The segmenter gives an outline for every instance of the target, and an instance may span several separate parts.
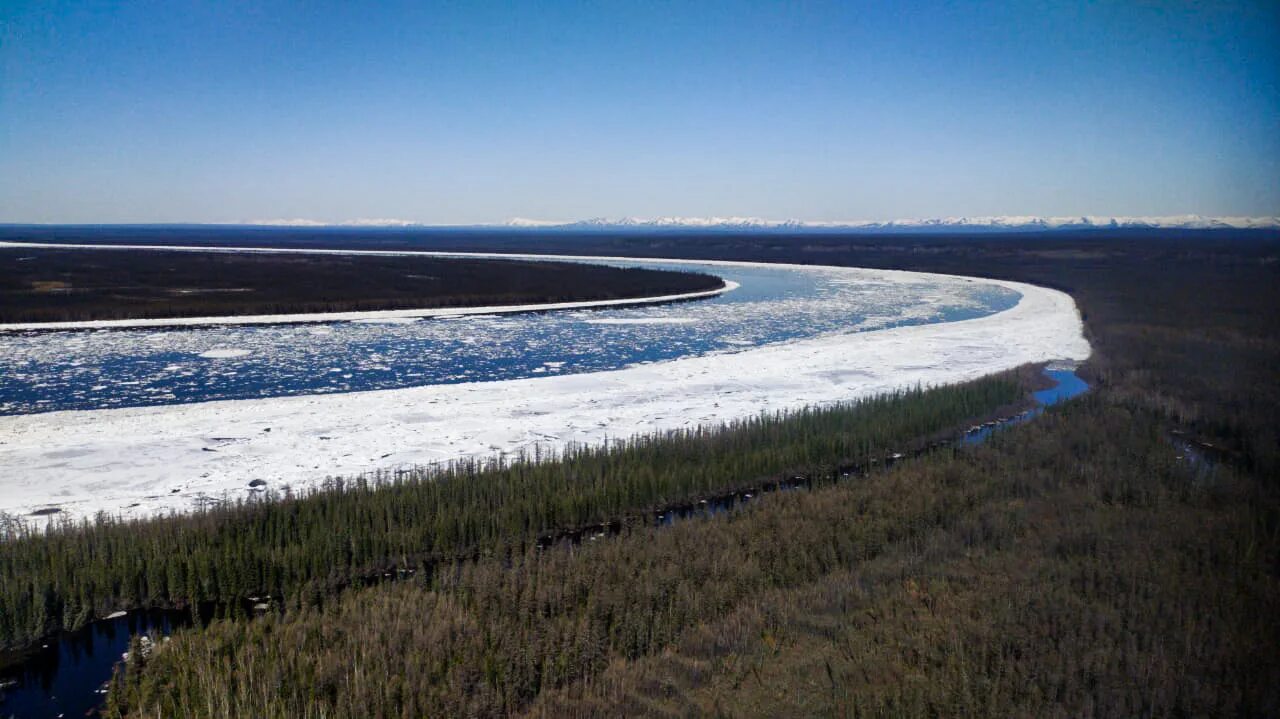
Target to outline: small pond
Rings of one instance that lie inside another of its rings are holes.
[[[114,666],[128,649],[131,637],[136,634],[156,636],[167,635],[176,627],[189,623],[188,612],[130,612],[127,616],[96,621],[81,630],[50,639],[47,644],[32,651],[20,666],[0,672],[0,696],[0,717],[21,719],[41,717],[81,717],[94,714],[105,697],[104,686],[112,675]]]

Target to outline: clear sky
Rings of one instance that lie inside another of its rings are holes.
[[[1154,1],[965,3],[478,2],[80,2],[0,0],[0,222],[223,222],[296,217],[328,221],[387,217],[434,223],[495,222],[514,217],[573,219],[601,216],[730,215],[829,220],[1016,214],[1069,215],[1280,215],[1280,3]]]

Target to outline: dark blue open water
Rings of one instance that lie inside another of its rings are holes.
[[[0,674],[0,686],[12,682],[17,684],[1,691],[0,717],[31,718],[82,717],[95,712],[104,699],[103,686],[111,677],[114,666],[128,648],[132,635],[145,634],[157,637],[170,633],[174,627],[185,623],[186,613],[132,612],[125,617],[96,621],[83,629],[51,640],[33,653],[20,667]]]
[[[1075,374],[1075,370],[1061,369],[1048,369],[1044,372],[1056,383],[1054,387],[1033,393],[1041,412],[1043,407],[1050,406],[1082,394],[1089,389],[1089,385]]]
[[[970,445],[982,442],[997,430],[1032,419],[1044,412],[1045,408],[1080,395],[1089,390],[1089,385],[1076,375],[1074,369],[1058,369],[1045,369],[1043,373],[1055,383],[1053,387],[1032,393],[1037,405],[1022,413],[998,422],[991,422],[971,428],[961,439],[962,444]]]

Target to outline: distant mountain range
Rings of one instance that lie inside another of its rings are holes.
[[[1019,216],[985,216],[877,221],[826,221],[772,220],[753,217],[717,217],[597,218],[574,221],[552,221],[517,218],[498,225],[470,225],[453,227],[500,227],[525,229],[606,230],[624,229],[645,230],[794,230],[840,230],[873,232],[951,230],[982,231],[1008,231],[1115,229],[1280,229],[1280,217],[1212,217],[1195,215],[1156,217],[1073,216],[1069,217]],[[247,225],[301,227],[439,227],[443,226],[396,219],[362,219],[333,223],[305,219],[252,220]]]
[[[808,229],[863,230],[867,231],[945,229],[993,230],[1114,229],[1118,228],[1211,229],[1280,229],[1280,217],[1210,217],[1195,215],[1160,217],[1075,216],[1071,217],[1008,216],[959,217],[881,221],[826,221],[770,220],[752,217],[662,217],[647,219],[630,217],[617,219],[599,218],[570,222],[551,222],[516,218],[506,223],[508,227],[535,228],[553,228],[720,229],[756,229],[803,230]]]

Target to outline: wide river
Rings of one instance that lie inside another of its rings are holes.
[[[378,314],[378,321],[341,321],[33,331],[0,329],[0,516],[90,516],[99,511],[133,518],[245,498],[259,492],[315,487],[330,477],[405,470],[472,457],[539,455],[567,446],[731,421],[757,414],[855,399],[914,386],[959,382],[1031,362],[1085,359],[1090,351],[1075,304],[1062,292],[1013,282],[853,268],[591,258],[599,263],[704,271],[736,284],[714,298],[660,304],[421,318]],[[0,253],[24,250],[0,243]]]
[[[0,415],[359,391],[604,371],[640,364],[742,350],[840,331],[875,331],[900,326],[959,321],[993,314],[1016,306],[1021,294],[1003,286],[959,278],[865,273],[780,267],[609,260],[605,264],[705,272],[738,283],[740,287],[715,298],[661,305],[447,318],[293,324],[9,332],[0,333]]]
[[[1071,298],[1045,288],[965,278],[842,268],[609,260],[605,264],[695,270],[717,275],[740,286],[714,298],[658,305],[443,318],[128,329],[0,331],[0,416],[0,459],[0,514],[89,516],[97,510],[138,517],[246,496],[265,481],[271,488],[312,483],[331,475],[518,450],[536,444],[559,445],[724,421],[761,412],[861,397],[911,385],[960,381],[1028,362],[1088,357],[1089,349]],[[99,705],[100,688],[133,632],[167,633],[170,615],[132,613],[53,640],[24,666],[0,675],[0,684],[12,680],[0,716],[79,716]],[[1084,388],[1069,373],[1059,372],[1057,392],[1065,397]],[[991,431],[984,427],[964,440],[979,441]],[[1056,402],[1057,394],[1040,393],[1041,404]]]

